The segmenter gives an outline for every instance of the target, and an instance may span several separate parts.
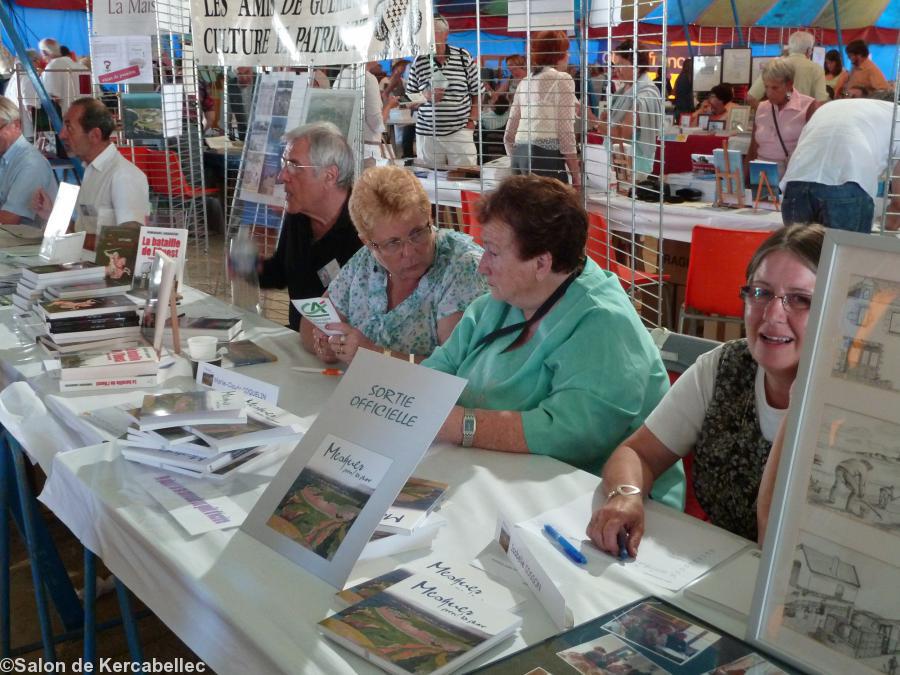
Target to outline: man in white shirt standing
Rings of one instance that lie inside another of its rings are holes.
[[[820,102],[828,101],[829,97],[826,90],[824,68],[811,60],[816,38],[810,33],[805,31],[796,31],[789,37],[787,60],[793,65],[795,73],[793,83],[794,90],[806,95],[811,96]],[[765,96],[765,87],[761,74],[748,91],[747,101],[754,109]]]
[[[84,65],[67,56],[61,56],[59,41],[52,38],[46,38],[40,41],[39,46],[42,54],[48,62],[41,76],[42,82],[48,94],[60,104],[61,114],[65,114],[73,101],[84,93],[90,93],[90,75]],[[80,81],[81,76],[87,76],[86,88],[83,93]]]
[[[380,161],[390,158],[384,154],[383,136],[386,126],[386,116],[390,109],[396,106],[396,98],[389,95],[387,106],[383,103],[378,82],[371,69],[379,64],[371,61],[365,67],[364,74],[364,95],[363,99],[364,123],[362,131],[364,144],[363,156],[365,168],[376,165]],[[333,89],[356,89],[354,66],[347,66],[339,73],[333,85]]]
[[[874,215],[874,199],[877,195],[879,181],[887,168],[891,157],[900,157],[900,124],[896,130],[893,153],[890,146],[891,128],[894,122],[893,104],[885,101],[866,99],[846,99],[830,102],[819,108],[804,127],[780,184],[783,194],[782,214],[785,225],[793,223],[820,223],[827,227],[870,233]],[[885,229],[894,230],[900,228],[900,179],[895,179]],[[892,174],[897,175],[896,163]]]
[[[145,174],[121,155],[109,139],[115,127],[115,122],[109,110],[101,101],[85,96],[73,101],[63,119],[63,129],[60,136],[68,152],[82,161],[86,167],[76,207],[75,231],[87,231],[86,248],[93,248],[94,239],[103,226],[130,224],[145,225],[150,212],[148,180]],[[35,210],[44,218],[48,217],[52,206],[52,201],[44,190],[40,189],[34,195]]]

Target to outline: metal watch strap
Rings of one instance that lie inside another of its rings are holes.
[[[476,421],[474,409],[465,408],[463,412],[462,429],[462,441],[461,443],[463,447],[472,447],[476,430]]]

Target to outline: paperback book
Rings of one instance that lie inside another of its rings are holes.
[[[144,397],[138,420],[138,428],[143,431],[170,427],[209,424],[234,424],[246,422],[245,402],[242,394],[234,391],[191,391],[156,395],[148,395]]]
[[[513,610],[525,600],[526,596],[490,578],[487,573],[467,563],[449,560],[444,556],[435,553],[424,558],[410,562],[379,576],[338,592],[335,597],[342,603],[348,606],[365,600],[413,576],[443,581],[463,594],[506,610]]]
[[[238,340],[240,341],[228,342],[225,346],[225,352],[223,356],[223,365],[226,367],[240,367],[264,363],[277,362],[277,356],[262,348],[251,340]]]
[[[99,329],[80,330],[68,332],[49,332],[48,335],[51,340],[59,345],[76,343],[81,343],[112,338],[139,338],[141,330],[139,325],[129,325],[127,322],[125,326]]]
[[[188,229],[143,226],[140,231],[140,239],[137,256],[135,263],[133,289],[139,291],[149,289],[151,280],[151,271],[156,253],[160,251],[174,260],[176,265],[175,276],[178,287],[182,285],[183,272],[187,245]]]
[[[139,316],[134,312],[125,312],[114,314],[109,314],[98,317],[80,317],[69,319],[56,319],[44,322],[44,327],[48,334],[58,334],[135,326],[139,326]]]
[[[414,575],[320,622],[318,626],[324,635],[388,672],[397,674],[428,673],[435,675],[451,672],[511,636],[521,623],[520,617],[478,599],[442,580]]]
[[[77,298],[100,297],[114,295],[120,295],[122,292],[122,285],[109,279],[91,282],[66,285],[65,286],[59,285],[48,286],[44,291],[45,296],[50,299],[68,299]]]
[[[426,518],[424,522],[409,535],[394,534],[375,531],[358,556],[359,561],[375,559],[395,555],[409,551],[430,548],[440,528],[446,525],[446,519],[438,512],[434,512]]]
[[[84,351],[95,351],[103,349],[124,348],[139,346],[144,342],[139,336],[129,337],[117,337],[98,339],[90,339],[76,342],[60,344],[53,339],[49,334],[36,335],[36,341],[49,356],[56,356]]]
[[[658,598],[646,597],[554,636],[475,671],[500,675],[573,672],[584,673],[645,673],[679,675],[758,673],[762,675],[793,674],[797,671],[703,621]]]
[[[193,317],[183,316],[179,323],[183,339],[197,335],[208,335],[217,337],[221,340],[231,341],[242,331],[242,321],[240,317],[225,318],[205,317]]]
[[[104,226],[100,232],[95,248],[96,254],[95,263],[104,268],[106,280],[120,285],[130,287],[133,281],[140,235],[140,229],[136,226],[120,225]]]
[[[300,429],[289,426],[281,426],[256,419],[249,415],[245,424],[219,424],[188,427],[189,431],[206,443],[217,452],[221,452],[259,445],[265,443],[274,442],[285,437],[300,433]]]
[[[44,288],[49,285],[57,285],[62,282],[81,282],[89,280],[99,280],[104,278],[104,268],[91,261],[66,263],[37,265],[24,268],[22,272],[22,280],[34,287]]]
[[[124,295],[116,295],[116,296],[57,299],[40,303],[38,307],[38,313],[49,320],[54,320],[67,318],[94,317],[110,314],[119,314],[127,312],[137,312],[139,306]]]
[[[154,349],[144,346],[131,349],[119,349],[102,352],[87,352],[63,355],[60,359],[60,380],[79,380],[96,379],[129,375],[143,375],[156,374],[159,366],[159,361]]]
[[[60,392],[66,392],[100,390],[109,390],[143,388],[148,388],[157,386],[158,382],[158,375],[153,374],[151,375],[144,375],[94,379],[84,380],[74,380],[60,381]]]
[[[162,450],[158,449],[137,447],[130,445],[128,441],[120,442],[120,450],[123,457],[132,461],[158,468],[168,468],[175,467],[189,470],[198,474],[211,473],[249,454],[255,455],[259,449],[258,447],[248,448],[218,454],[211,457],[196,455],[190,452],[172,449]]]
[[[408,480],[390,508],[386,513],[377,527],[375,531],[409,535],[442,503],[449,485],[442,482],[413,477]]]

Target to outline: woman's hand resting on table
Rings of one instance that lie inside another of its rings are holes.
[[[338,361],[350,363],[360,348],[365,348],[377,351],[381,348],[366,337],[361,331],[344,322],[325,324],[328,330],[340,332],[339,334],[329,335],[317,328],[313,328],[315,352],[324,363],[334,363]]]
[[[637,555],[637,550],[644,532],[644,509],[642,495],[617,495],[612,498],[602,507],[594,512],[586,530],[587,535],[598,548],[618,558],[620,550],[619,533],[623,532],[627,534],[626,544],[629,556],[634,559]]]

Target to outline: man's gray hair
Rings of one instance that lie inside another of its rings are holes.
[[[60,46],[58,41],[53,38],[44,38],[39,43],[40,50],[55,57],[61,56]]]
[[[881,101],[894,102],[894,94],[893,90],[889,89],[883,90],[875,90],[869,94],[868,98]]]
[[[433,19],[434,27],[434,31],[437,32],[449,33],[450,29],[449,24],[443,16],[439,15],[435,15]]]
[[[352,150],[337,126],[330,122],[321,121],[302,125],[286,133],[283,138],[286,144],[301,139],[306,139],[309,145],[309,161],[320,169],[333,165],[338,169],[337,186],[348,190],[352,187],[355,161]]]
[[[790,35],[788,43],[788,50],[789,54],[801,54],[805,55],[811,51],[815,44],[815,38],[811,33],[804,31],[797,31]]]
[[[4,126],[12,122],[20,120],[20,112],[18,104],[4,97],[0,97],[0,127]]]
[[[770,61],[763,67],[762,74],[763,81],[793,82],[795,75],[795,65],[785,58],[778,58]]]

